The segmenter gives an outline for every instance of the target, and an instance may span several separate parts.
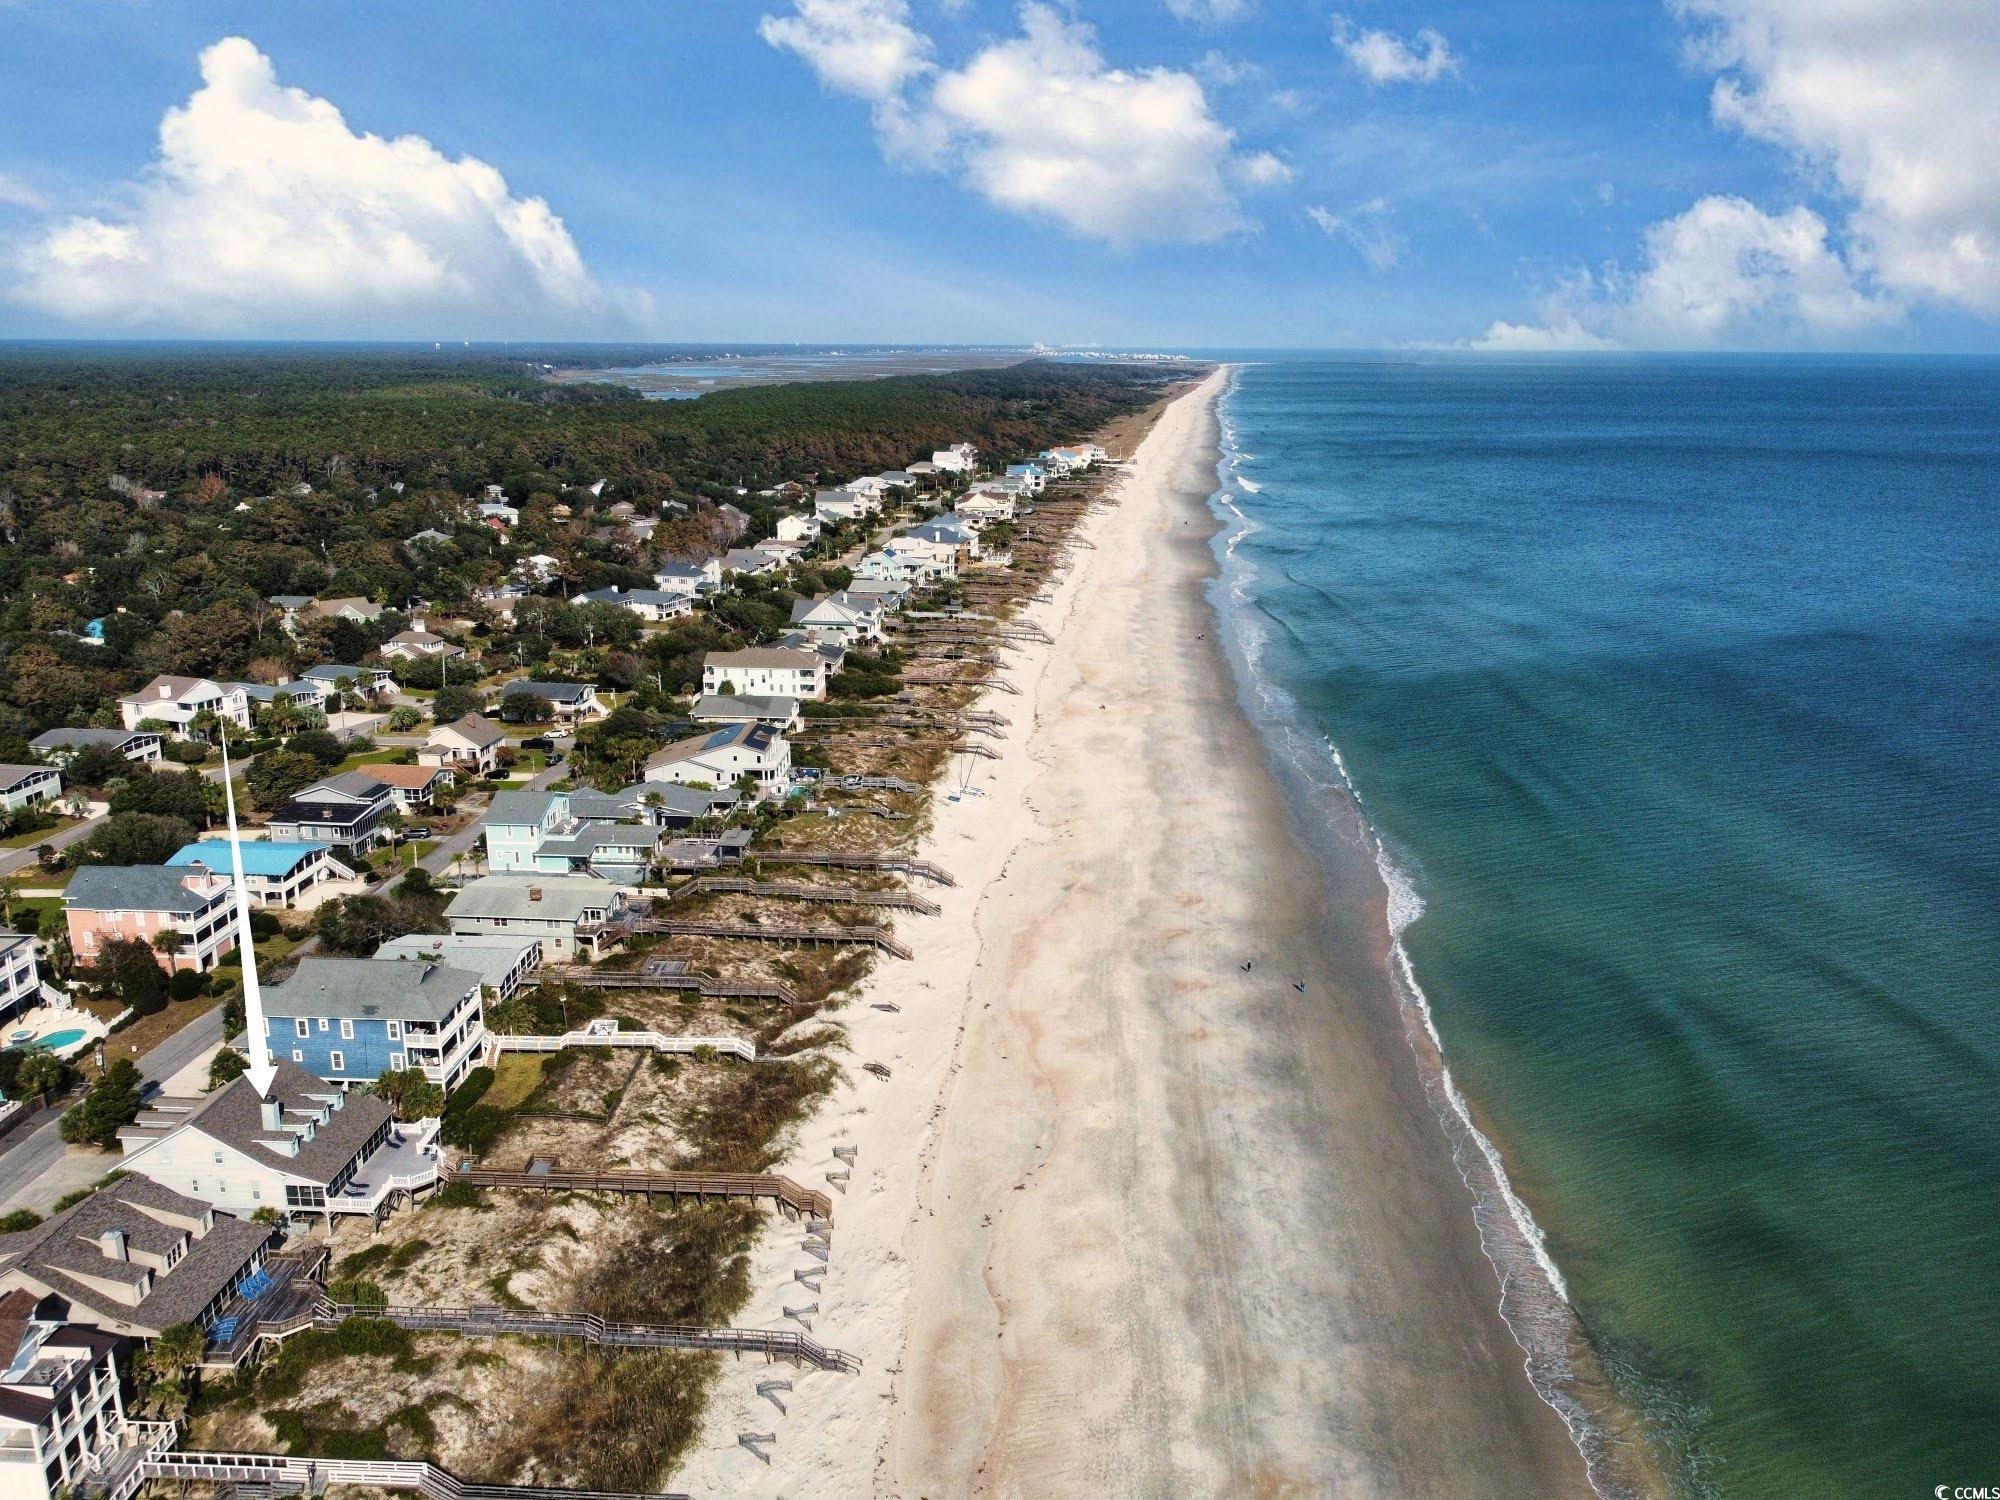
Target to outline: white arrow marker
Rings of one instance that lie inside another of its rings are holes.
[[[245,1011],[249,1064],[245,1074],[260,1098],[269,1096],[275,1073],[264,1016],[251,922],[251,909],[242,859],[225,729],[221,735],[227,831],[230,850],[238,933],[238,948],[242,956]]]

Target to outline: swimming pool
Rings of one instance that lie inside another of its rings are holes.
[[[37,1038],[18,1032],[9,1044],[10,1048],[32,1047],[55,1051],[60,1051],[86,1039],[90,1033],[81,1028],[69,1028]]]

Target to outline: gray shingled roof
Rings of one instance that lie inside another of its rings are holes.
[[[171,1270],[155,1273],[152,1291],[135,1306],[118,1300],[80,1278],[138,1283],[147,1268],[133,1262],[114,1260],[103,1254],[101,1236],[111,1230],[122,1231],[133,1249],[162,1257],[195,1233],[211,1206],[136,1175],[122,1178],[31,1230],[0,1238],[0,1277],[19,1272],[98,1316],[157,1331],[193,1319],[236,1280],[273,1232],[270,1227],[217,1213],[210,1229],[191,1242]]]
[[[552,805],[559,800],[560,794],[548,792],[504,791],[494,794],[483,822],[491,825],[533,825],[542,823]]]
[[[389,1107],[371,1094],[347,1093],[288,1060],[279,1060],[271,1094],[280,1104],[285,1135],[339,1102],[308,1139],[300,1139],[298,1154],[292,1157],[266,1143],[279,1135],[263,1126],[262,1101],[246,1077],[240,1077],[204,1099],[177,1122],[198,1129],[275,1171],[325,1187],[390,1117]],[[148,1127],[148,1115],[142,1114],[138,1125]],[[156,1105],[164,1110],[169,1101],[159,1100]]]
[[[590,875],[490,875],[473,880],[456,893],[446,911],[447,919],[484,918],[530,919],[576,922],[586,909],[610,909],[618,895],[616,886]]]
[[[321,1017],[441,1022],[481,981],[477,973],[441,965],[424,966],[395,964],[371,958],[302,957],[290,979],[264,992],[266,1015],[288,1018]]]
[[[204,910],[215,897],[192,893],[182,884],[196,873],[189,869],[163,866],[115,866],[93,864],[79,867],[64,890],[64,899],[70,908],[101,911],[161,911],[190,916]]]
[[[30,741],[31,748],[45,752],[52,749],[80,749],[100,745],[121,750],[136,739],[159,737],[156,732],[119,729],[75,728],[60,728],[43,732]]]

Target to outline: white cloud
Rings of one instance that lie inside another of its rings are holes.
[[[1232,170],[1239,180],[1252,187],[1274,187],[1289,183],[1295,175],[1292,167],[1272,152],[1261,151],[1237,157],[1232,164]]]
[[[114,213],[70,218],[45,228],[16,252],[10,298],[75,322],[102,327],[365,335],[396,332],[566,333],[622,325],[614,300],[594,282],[565,226],[542,199],[513,196],[498,170],[473,157],[449,158],[421,137],[356,134],[332,103],[277,83],[270,60],[243,38],[226,38],[201,53],[202,87],[162,118],[158,156]]]
[[[0,172],[0,204],[17,208],[38,209],[45,207],[45,200],[42,194],[25,180],[5,172]]]
[[[1021,5],[1019,36],[989,44],[957,68],[934,70],[926,37],[910,43],[907,11],[900,0],[793,0],[794,15],[764,21],[765,40],[805,54],[828,84],[872,102],[884,152],[910,164],[955,172],[992,204],[1115,244],[1210,241],[1247,227],[1230,180],[1269,185],[1290,169],[1268,153],[1236,154],[1232,133],[1212,116],[1200,83],[1189,73],[1163,68],[1128,70],[1107,66],[1092,30],[1039,0]],[[844,61],[838,73],[818,60],[826,50],[800,46],[804,38],[837,38],[841,57],[893,58],[874,66]],[[828,20],[835,13],[856,27],[838,31]],[[807,32],[786,24],[794,21],[820,28]]]
[[[1983,0],[1671,0],[1678,12],[1700,26],[1701,60],[1725,72],[1711,95],[1716,120],[1789,150],[1855,206],[1848,227],[1858,263],[1884,288],[1911,298],[1931,298],[1991,313],[2000,312],[2000,8]]]
[[[1212,48],[1194,66],[1195,74],[1205,82],[1220,87],[1232,87],[1252,81],[1262,76],[1264,70],[1255,63],[1233,57]]]
[[[907,0],[794,0],[794,14],[765,17],[760,21],[759,34],[770,45],[794,52],[807,61],[825,85],[878,103],[894,99],[910,81],[930,69],[930,40],[910,26]]]
[[[1628,346],[1666,348],[1755,347],[1840,344],[1897,322],[1902,305],[1870,289],[1832,242],[1824,219],[1803,205],[1773,215],[1738,197],[1711,195],[1677,217],[1652,225],[1645,234],[1645,265],[1634,274],[1611,269],[1576,279],[1547,301],[1542,325],[1494,324],[1476,346],[1494,348]]]
[[[1327,236],[1347,243],[1373,272],[1381,274],[1393,269],[1399,264],[1405,243],[1389,223],[1389,204],[1378,198],[1358,205],[1346,215],[1336,214],[1321,204],[1305,209],[1306,217]]]
[[[1335,46],[1362,75],[1375,85],[1398,83],[1431,84],[1459,72],[1460,62],[1442,35],[1431,27],[1420,29],[1411,42],[1379,29],[1360,30],[1344,18],[1336,18],[1334,37]]]
[[[1546,325],[1525,325],[1496,320],[1481,337],[1471,341],[1471,348],[1493,352],[1542,352],[1597,351],[1618,348],[1615,342],[1587,330],[1572,316],[1558,318]]]
[[[1252,0],[1165,0],[1167,8],[1177,19],[1202,25],[1219,25],[1232,23],[1246,18],[1252,11]]]

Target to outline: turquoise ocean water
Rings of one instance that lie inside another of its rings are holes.
[[[1518,1204],[1489,1203],[1497,1259],[1566,1304],[1680,1488],[1727,1496],[1928,1495],[1939,1485],[2000,1485],[2000,363],[1810,359],[1433,360],[1326,356],[1245,367],[1225,400],[1220,601],[1247,665],[1245,701],[1299,784],[1351,785],[1380,844],[1411,1006],[1427,1006],[1453,1079],[1500,1156]],[[1561,1351],[1543,1348],[1538,1375],[1563,1400]],[[1550,1337],[1529,1312],[1512,1319],[1530,1347]]]

